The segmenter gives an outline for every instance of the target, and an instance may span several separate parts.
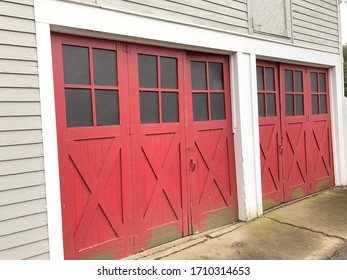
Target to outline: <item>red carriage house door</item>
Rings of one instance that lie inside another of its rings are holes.
[[[66,259],[97,258],[115,259],[185,236],[192,232],[192,223],[194,232],[229,223],[237,219],[237,211],[233,139],[231,133],[230,90],[228,58],[223,56],[189,55],[189,62],[185,66],[186,51],[153,47],[59,34],[52,34],[53,61],[56,107],[63,224],[64,250]],[[196,86],[204,80],[205,87]]]
[[[282,90],[281,93],[283,108],[282,128],[283,146],[284,151],[283,158],[284,197],[285,202],[308,194],[309,172],[309,167],[308,150],[310,143],[308,132],[309,120],[309,96],[307,93],[307,78],[305,68],[296,66],[282,65],[280,70]]]
[[[310,92],[311,107],[310,126],[310,136],[311,142],[309,152],[311,158],[310,163],[311,175],[310,179],[309,192],[311,193],[334,186],[334,180],[332,156],[332,149],[330,115],[328,83],[328,70],[322,69],[308,68],[308,74],[310,81],[308,85]]]
[[[129,123],[129,103],[127,93],[126,60],[126,54],[123,50],[122,45],[114,42],[82,38],[64,35],[52,34],[52,39],[57,126],[62,208],[64,247],[65,259],[94,258],[117,258],[129,253],[128,240],[132,233],[131,199],[132,195],[131,182],[131,159],[129,135],[126,130]]]
[[[175,50],[136,45],[128,45],[129,63],[132,69],[130,73],[130,97],[133,140],[132,146],[133,158],[134,197],[133,202],[134,207],[135,245],[138,250],[155,246],[178,238],[188,234],[187,195],[187,184],[185,154],[185,127],[184,104],[185,100],[183,88],[183,56],[184,52]]]
[[[282,202],[283,198],[283,186],[282,163],[283,152],[281,130],[280,94],[278,71],[278,67],[276,63],[257,61],[257,79],[258,101],[259,128],[260,144],[261,167],[262,181],[263,205],[265,209],[269,208]]]
[[[261,160],[262,170],[263,208],[266,209],[275,205],[330,187],[334,186],[333,175],[330,118],[329,105],[328,82],[327,78],[328,74],[327,70],[281,64],[279,71],[280,79],[276,78],[278,71],[276,63],[257,61],[258,102]],[[268,94],[275,94],[268,100]],[[273,68],[275,73],[268,69]],[[267,86],[269,80],[271,87]],[[271,85],[274,80],[275,86]]]
[[[187,146],[189,185],[191,203],[192,231],[197,232],[224,225],[230,223],[238,218],[237,210],[236,183],[234,156],[234,145],[231,130],[232,125],[228,57],[200,54],[187,54],[187,74],[190,78],[186,83],[189,90],[188,119]]]

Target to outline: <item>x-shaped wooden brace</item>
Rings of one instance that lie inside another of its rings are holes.
[[[220,159],[223,154],[223,149],[226,144],[227,140],[227,135],[225,130],[222,130],[219,140],[216,146],[216,151],[213,157],[209,157],[206,152],[203,148],[202,141],[197,132],[195,132],[195,144],[199,152],[203,159],[205,164],[208,169],[208,175],[199,198],[199,205],[201,204],[203,197],[207,187],[211,185],[214,180],[226,204],[229,205],[230,195],[227,191],[220,187],[221,185],[216,176],[216,170],[218,167],[218,163]]]
[[[82,217],[75,233],[75,240],[76,248],[82,248],[85,237],[99,204],[115,233],[119,236],[123,236],[123,225],[117,218],[114,210],[106,196],[102,193],[107,183],[120,150],[120,143],[115,138],[110,148],[99,176],[99,178],[97,178],[89,166],[83,155],[82,155],[76,142],[73,141],[69,143],[69,155],[79,173],[90,190],[91,194]]]
[[[314,129],[312,130],[315,142],[319,151],[317,159],[315,159],[315,163],[314,173],[316,170],[316,166],[317,168],[319,158],[321,158],[326,169],[328,174],[330,175],[331,173],[330,167],[328,167],[327,161],[330,159],[326,159],[323,153],[322,145],[323,141],[323,139],[326,139],[328,131],[327,126],[328,125],[327,121],[325,121],[324,130],[321,140],[321,142],[318,138]]]
[[[297,146],[304,134],[305,128],[304,130],[304,125],[302,125],[298,136],[296,139],[297,139],[297,141],[294,148],[293,141],[294,143],[293,138],[292,140],[287,132],[286,133],[286,134],[288,141],[290,147],[293,153],[293,157],[288,173],[288,177],[291,174],[294,164],[297,163],[299,168],[300,173],[304,182],[306,182],[306,177],[304,174],[305,167],[301,165],[303,164],[297,160]]]
[[[270,165],[270,161],[267,157],[270,150],[273,149],[277,149],[279,148],[278,145],[272,145],[274,140],[277,136],[279,132],[278,131],[276,128],[276,124],[274,124],[274,129],[273,127],[272,133],[270,137],[270,141],[267,148],[266,146],[265,149],[261,143],[260,142],[260,147],[261,153],[262,153],[265,160],[263,168],[261,172],[262,174],[266,171],[264,170],[268,170],[275,186],[278,191],[280,181],[279,183],[278,177],[274,176]],[[279,164],[278,162],[275,164]],[[273,134],[277,133],[276,134],[276,135]]]
[[[158,211],[155,202],[158,201],[161,193],[163,191],[167,198],[178,220],[182,217],[182,208],[174,192],[170,191],[165,184],[165,180],[169,177],[170,167],[173,161],[178,148],[179,148],[179,134],[176,133],[174,136],[162,167],[157,157],[153,152],[153,147],[150,147],[145,135],[143,136],[141,141],[142,145],[142,149],[146,157],[149,164],[152,169],[157,180],[152,196],[149,201],[148,205],[143,217],[145,219],[149,219],[153,215],[154,211]]]

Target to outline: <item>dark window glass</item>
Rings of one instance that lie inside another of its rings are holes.
[[[177,122],[179,121],[178,110],[178,94],[173,92],[162,92],[161,96],[162,98],[162,122],[165,123],[173,122]]]
[[[276,116],[276,105],[275,94],[266,94],[267,110],[267,116]]]
[[[89,49],[84,47],[79,47],[63,45],[63,60],[64,76],[64,80],[65,84],[76,84],[89,85],[90,83],[89,55]]]
[[[211,119],[214,120],[220,120],[225,119],[225,108],[224,93],[213,93],[210,95],[211,109]]]
[[[263,67],[259,66],[257,66],[257,89],[260,90],[264,90],[264,86],[263,71]]]
[[[313,72],[310,73],[311,87],[311,92],[318,92],[317,77],[317,73]]]
[[[258,116],[260,117],[264,117],[265,115],[265,104],[264,100],[265,102],[264,94],[260,93],[258,93]]]
[[[206,67],[205,62],[191,62],[191,77],[192,89],[195,90],[206,89]]]
[[[208,100],[207,93],[197,93],[193,94],[193,113],[194,121],[203,121],[208,120]]]
[[[327,96],[325,94],[321,94],[320,97],[320,113],[322,114],[326,114],[327,112]]]
[[[291,70],[285,70],[285,91],[288,92],[293,92],[293,71]]]
[[[292,94],[287,94],[285,95],[286,105],[286,116],[294,116],[294,95]]]
[[[313,94],[311,97],[312,103],[312,114],[319,114],[318,103],[318,96],[317,94]]]
[[[178,88],[177,69],[177,59],[173,58],[164,57],[160,57],[160,62],[161,82],[161,87],[163,88],[176,89]]]
[[[140,92],[140,114],[141,122],[142,124],[155,123],[159,123],[159,118],[158,97],[158,92]]]
[[[119,114],[118,95],[118,91],[104,90],[95,90],[96,110],[97,125],[99,126],[114,125],[118,125],[119,123]]]
[[[319,73],[319,91],[322,92],[326,92],[326,81],[325,74],[323,73]]]
[[[295,71],[295,92],[303,92],[303,80],[302,71]]]
[[[140,87],[145,88],[157,88],[158,86],[157,73],[157,58],[156,56],[144,55],[138,55],[138,65],[139,83]]]
[[[210,63],[212,62],[208,63],[209,69],[209,89],[214,90],[222,90],[224,89],[223,80],[223,64],[221,63]]]
[[[66,112],[67,124],[68,127],[80,127],[91,126],[93,125],[92,116],[92,112],[91,91],[88,89],[65,89]]]
[[[304,108],[303,95],[301,94],[297,94],[296,96],[295,94],[296,110],[296,115],[304,115]]]
[[[275,89],[275,83],[274,70],[275,69],[271,68],[266,67],[266,90],[270,91],[274,91]]]
[[[97,49],[93,49],[93,59],[94,77],[94,81],[95,85],[117,86],[117,71],[116,52],[114,51]]]

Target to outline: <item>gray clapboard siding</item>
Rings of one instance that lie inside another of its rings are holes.
[[[47,239],[31,243],[21,246],[16,247],[6,250],[0,251],[0,260],[9,260],[24,259],[28,259],[31,257],[39,255],[48,253],[49,244]],[[34,256],[33,252],[37,252]]]
[[[209,28],[216,28],[235,32],[248,33],[248,24],[247,1],[243,0],[220,0],[216,1],[206,0],[162,0],[160,1],[146,0],[69,0],[72,2],[76,2],[89,4],[108,9],[114,9],[141,14],[152,17],[190,24],[200,25]]]
[[[29,186],[32,186],[44,184],[44,172],[42,171],[38,171],[34,172],[25,173],[10,175],[4,176],[0,176],[0,191],[9,190],[14,190],[18,188]]]
[[[42,156],[37,158],[22,159],[7,161],[1,161],[0,164],[0,176],[4,175],[8,175],[21,173],[25,173],[33,171],[39,171],[44,170],[43,164],[43,160]]]
[[[0,216],[0,221],[1,221],[18,218],[19,217],[30,215],[41,213],[45,210],[46,210],[46,201],[43,197],[42,199],[40,199],[29,201],[25,201],[20,203],[3,206],[1,207]],[[2,242],[0,236],[0,243]]]
[[[25,116],[40,115],[40,103],[38,102],[1,102],[0,105],[0,116],[5,116],[3,117],[10,116]],[[1,74],[0,77],[1,79]]]
[[[41,143],[37,144],[28,144],[24,145],[8,146],[0,147],[0,161],[6,161],[18,159],[41,157],[43,154],[43,147]]]
[[[24,5],[18,1],[10,1],[12,2],[4,1],[0,1],[0,8],[1,14],[7,16],[20,18],[25,19],[34,19],[34,10],[32,6],[30,5]],[[32,1],[28,1],[32,4],[34,2]]]
[[[34,88],[20,88],[22,89],[14,88],[0,88],[0,102],[33,102],[40,101],[40,97],[39,90]]]
[[[0,15],[0,29],[3,30],[17,31],[18,32],[35,33],[35,25],[33,21],[32,20],[15,18],[7,17]]]
[[[49,259],[46,202],[46,193],[44,176],[41,115],[37,60],[36,41],[33,0],[6,0],[0,2],[0,259]]]
[[[42,213],[41,213],[30,215],[20,217],[3,221],[1,222],[2,226],[1,228],[0,226],[0,236],[2,236],[24,231],[29,230],[32,228],[36,228],[46,226],[47,224],[47,216],[45,212],[44,212]]]
[[[2,236],[2,242],[0,245],[0,251],[6,250],[10,248],[15,247],[21,246],[25,244],[31,243],[39,241],[44,240],[47,235],[47,230],[48,232],[47,225],[43,227],[35,228],[25,231],[15,233],[8,235]]]
[[[334,52],[339,52],[339,35],[338,22],[337,5],[336,1],[326,1],[320,0],[316,1],[310,0],[293,0],[293,40],[294,44],[302,45],[318,49]]]
[[[38,185],[40,186],[35,186],[22,188],[14,190],[9,190],[0,192],[0,208],[1,210],[1,206],[10,205],[10,204],[19,203],[24,201],[37,200],[35,199],[45,198],[45,189],[43,185]]]
[[[27,130],[40,129],[41,127],[41,117],[39,116],[17,116],[15,117],[4,117],[0,118],[0,131],[8,131],[23,130]],[[1,152],[0,154],[0,161],[1,159]]]
[[[49,260],[50,258],[50,257],[49,253],[44,253],[42,254],[31,257],[27,258],[24,259],[27,260]]]

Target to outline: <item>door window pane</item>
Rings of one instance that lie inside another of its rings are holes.
[[[293,71],[289,70],[285,70],[285,91],[288,92],[293,92]]]
[[[294,95],[292,94],[287,94],[285,95],[286,105],[286,116],[294,116]]]
[[[177,69],[177,58],[160,57],[160,63],[161,83],[161,87],[163,88],[176,89],[178,88]]]
[[[276,105],[275,94],[266,94],[267,110],[267,116],[276,116]]]
[[[317,114],[319,113],[318,104],[318,96],[317,94],[313,94],[311,97],[312,105],[312,114]]]
[[[311,87],[311,92],[318,92],[317,77],[317,73],[313,72],[310,73]]]
[[[205,62],[191,62],[191,77],[192,89],[194,90],[207,89],[206,84],[206,67]]]
[[[260,90],[264,90],[264,86],[263,71],[263,67],[259,66],[257,66],[257,89]]]
[[[64,76],[64,80],[65,84],[72,84],[89,85],[90,83],[89,55],[89,49],[84,47],[79,47],[63,45],[63,60]]]
[[[142,124],[155,123],[159,123],[159,118],[158,97],[158,92],[140,92],[140,114],[141,122]]]
[[[197,93],[193,94],[193,115],[194,121],[203,121],[208,120],[208,98],[207,93]]]
[[[326,92],[326,78],[324,73],[319,73],[319,91],[322,92]]]
[[[208,63],[209,69],[209,88],[212,90],[222,90],[224,89],[223,80],[223,64],[221,63],[210,63],[212,62]]]
[[[93,49],[93,59],[94,77],[94,81],[95,85],[117,86],[117,71],[116,52],[114,51],[97,49]]]
[[[327,96],[325,94],[321,94],[320,97],[320,113],[322,114],[326,114],[327,112]]]
[[[173,92],[162,92],[161,96],[162,98],[162,122],[165,123],[173,122],[177,122],[179,121],[178,110],[178,94]]]
[[[296,109],[296,115],[304,115],[304,106],[303,95],[301,94],[297,94],[295,95]]]
[[[295,92],[303,92],[303,80],[302,71],[295,71]]]
[[[139,83],[140,87],[145,88],[157,88],[158,86],[157,73],[157,58],[156,56],[146,55],[138,55],[138,65]]]
[[[213,93],[210,95],[211,107],[211,119],[214,120],[220,120],[225,119],[225,108],[224,93]]]
[[[92,116],[92,108],[91,95],[91,91],[87,89],[65,89],[66,114],[67,123],[67,127],[80,127],[91,126],[93,125]]]
[[[95,90],[96,110],[97,125],[99,126],[114,125],[118,125],[119,123],[119,112],[118,95],[118,91],[104,90]]]
[[[264,94],[260,93],[258,93],[258,116],[260,117],[264,117],[265,115],[265,104],[264,100],[265,102]]]
[[[275,84],[274,69],[272,68],[266,67],[266,90],[270,91],[274,91],[275,89]]]

